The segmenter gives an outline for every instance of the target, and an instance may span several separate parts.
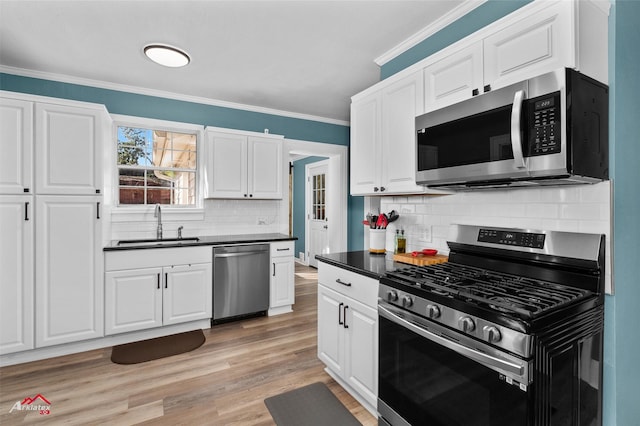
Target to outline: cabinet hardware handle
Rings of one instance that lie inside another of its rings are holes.
[[[378,192],[379,190],[379,188],[378,187],[374,187],[374,192]]]
[[[169,288],[168,287],[168,273],[165,273],[165,289]]]
[[[160,273],[158,273],[157,276],[157,289],[160,289]]]
[[[274,262],[273,265],[273,274],[272,274],[275,278],[276,272],[276,266]]]
[[[30,189],[28,188],[23,188],[23,192],[25,193],[29,193],[30,191]]]
[[[249,195],[245,194],[244,193],[244,197],[247,197]]]
[[[336,283],[349,287],[350,287],[353,285],[349,282],[345,282],[338,278],[337,280],[336,278]]]
[[[275,250],[279,251],[288,251],[291,249],[289,248],[279,248]]]
[[[472,90],[472,96],[475,96],[479,95],[479,89],[476,88]]]
[[[349,327],[346,322],[346,315],[347,315],[346,311],[349,307],[350,306],[346,305],[344,307],[344,312],[343,314],[344,318],[344,322],[343,326],[345,329],[349,328]]]
[[[381,188],[380,186],[380,191],[383,192],[387,189],[386,188],[382,186]]]
[[[250,194],[249,197],[253,197],[253,194]]]
[[[484,86],[484,91],[485,93],[491,91],[491,85],[489,84]]]
[[[343,320],[342,322],[341,314],[342,308],[344,305],[345,304],[341,302],[339,305],[338,314],[338,319],[339,325],[344,325]]]
[[[100,219],[100,202],[97,202],[96,217],[98,219]]]
[[[29,203],[30,202],[26,202],[24,203],[25,205],[25,215],[24,219],[25,221],[29,221],[28,211]]]

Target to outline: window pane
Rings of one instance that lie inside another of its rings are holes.
[[[145,196],[145,189],[140,187],[136,187],[130,188],[121,187],[119,190],[119,200],[120,204],[144,204]]]
[[[121,187],[126,186],[144,186],[144,171],[137,169],[132,169],[121,168],[119,171],[119,184]]]
[[[171,187],[173,180],[173,171],[155,171],[151,170],[146,172],[147,181],[147,185],[151,187]]]

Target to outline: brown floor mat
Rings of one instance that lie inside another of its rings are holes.
[[[191,351],[201,346],[205,341],[205,337],[201,329],[137,342],[114,346],[112,349],[111,361],[118,364],[135,364],[166,357]]]

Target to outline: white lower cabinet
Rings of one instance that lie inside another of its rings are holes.
[[[277,313],[282,313],[290,311],[292,306],[295,302],[295,263],[293,254],[294,250],[294,241],[285,241],[283,242],[271,243],[270,253],[271,261],[270,292],[270,316],[275,308],[289,307],[284,310],[279,309]]]
[[[378,352],[378,320],[377,309],[374,302],[377,298],[378,280],[360,275],[320,262],[319,266],[318,307],[318,357],[341,385],[370,411],[375,413],[377,404]],[[364,294],[360,301],[355,300]]]
[[[100,210],[101,196],[36,196],[35,217],[38,228],[35,239],[35,256],[37,260],[35,270],[35,292],[36,348],[102,337],[104,329],[103,322],[103,266]]]
[[[0,319],[0,354],[4,354],[22,351],[34,348],[34,284],[33,267],[34,263],[33,242],[33,219],[31,215],[33,203],[33,195],[18,195],[16,196],[0,196]]]
[[[187,263],[191,249],[162,249],[107,252],[105,256],[106,261],[105,286],[105,334],[109,335],[211,318],[212,314],[212,270],[211,261],[200,263],[206,255],[200,250],[205,250],[210,256],[211,250],[210,248],[195,248],[196,256],[193,263]],[[174,264],[169,264],[174,254],[179,256]],[[136,264],[149,267],[135,268]],[[185,250],[184,254],[175,250]]]

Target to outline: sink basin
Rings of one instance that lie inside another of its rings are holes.
[[[187,237],[179,239],[177,238],[155,239],[145,239],[125,240],[121,240],[117,242],[117,246],[136,245],[138,246],[143,245],[172,245],[193,242],[199,241],[199,237]]]

